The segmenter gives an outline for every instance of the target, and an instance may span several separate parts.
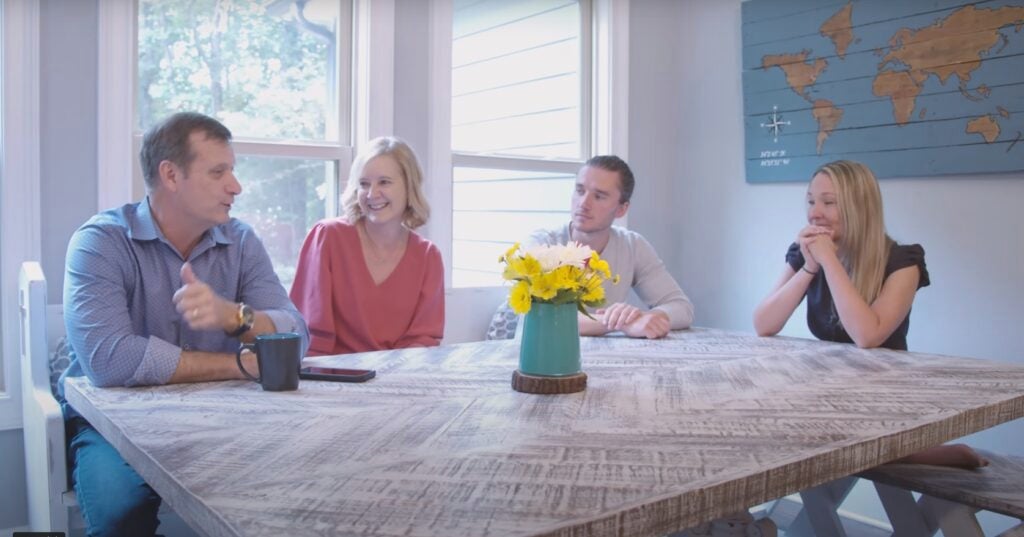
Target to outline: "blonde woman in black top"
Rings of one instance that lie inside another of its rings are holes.
[[[757,307],[754,314],[755,329],[760,336],[773,336],[781,330],[802,300],[807,297],[807,317],[810,330],[818,339],[856,344],[860,348],[881,347],[905,351],[911,307],[917,290],[930,284],[922,247],[918,245],[898,245],[885,231],[881,194],[876,178],[869,168],[858,162],[840,160],[823,165],[813,176],[806,194],[808,225],[798,232],[797,240],[788,250],[783,273],[768,296]],[[965,444],[939,446],[908,457],[900,461],[972,467],[985,466],[988,462]]]

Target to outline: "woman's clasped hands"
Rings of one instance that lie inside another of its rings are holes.
[[[837,247],[832,237],[832,230],[826,227],[811,224],[805,227],[798,232],[797,243],[799,244],[801,253],[803,255],[805,263],[804,267],[811,273],[816,273],[821,267],[820,260],[827,255],[835,255]]]

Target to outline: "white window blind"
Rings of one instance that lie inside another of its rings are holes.
[[[452,47],[452,139],[453,161],[452,280],[455,287],[500,285],[499,254],[535,229],[557,227],[567,222],[575,172],[589,149],[588,53],[586,4],[575,0],[456,0],[454,4]]]

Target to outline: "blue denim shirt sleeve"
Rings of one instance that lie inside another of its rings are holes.
[[[135,273],[125,261],[132,258],[127,237],[112,231],[110,227],[86,224],[73,235],[68,248],[64,292],[64,317],[67,334],[77,361],[86,375],[98,386],[124,386],[167,383],[177,367],[181,352],[180,347],[153,336],[145,336],[133,333],[128,293],[134,288]]]

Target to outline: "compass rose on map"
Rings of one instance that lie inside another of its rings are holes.
[[[777,113],[777,106],[773,106],[773,110],[770,116],[770,123],[760,123],[761,128],[766,128],[773,137],[773,142],[777,143],[779,134],[782,132],[782,126],[788,126],[792,123],[789,121],[782,121],[782,116]]]

